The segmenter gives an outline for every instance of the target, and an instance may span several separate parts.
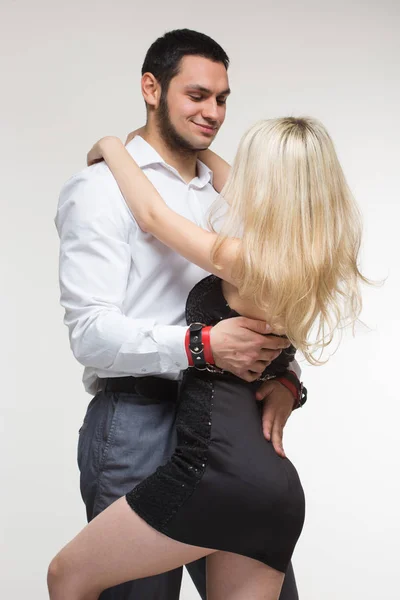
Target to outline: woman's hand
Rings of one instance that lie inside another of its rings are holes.
[[[87,156],[86,163],[87,161],[87,166],[90,166],[100,162],[104,160],[100,150],[99,143],[100,142],[96,142],[96,143],[91,149],[88,153]]]
[[[120,139],[112,136],[107,136],[102,138],[97,142],[94,145],[87,155],[87,165],[90,166],[97,163],[104,161],[104,148],[106,144],[113,140]]]
[[[102,146],[106,140],[114,139],[119,139],[112,136],[107,136],[103,138],[96,142],[87,155],[87,166],[93,165],[103,161],[104,159],[103,151]],[[141,127],[129,133],[127,137],[125,143],[125,147],[135,136],[140,135],[144,132],[145,126]]]
[[[142,127],[128,134],[127,138],[125,142],[125,145],[127,145],[135,136],[140,135],[145,131],[145,126],[142,126]]]
[[[294,399],[293,394],[278,381],[270,380],[262,383],[256,394],[256,399],[263,402],[262,424],[264,437],[272,443],[277,454],[286,459],[282,441],[283,437],[283,430],[288,419],[293,411]]]

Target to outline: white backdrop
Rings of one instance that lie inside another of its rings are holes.
[[[150,44],[168,29],[187,27],[212,35],[231,57],[230,81],[233,92],[224,126],[213,148],[230,161],[242,132],[257,119],[285,115],[312,115],[322,120],[333,137],[350,184],[361,207],[365,224],[361,266],[367,276],[377,279],[389,276],[383,287],[365,289],[362,319],[370,328],[359,327],[355,339],[349,334],[326,367],[303,367],[303,378],[309,390],[308,404],[291,417],[285,431],[285,450],[299,471],[307,497],[307,518],[293,559],[301,600],[372,600],[399,597],[397,571],[400,496],[398,435],[400,404],[398,373],[399,321],[398,313],[399,289],[398,245],[399,207],[399,2],[387,0],[363,2],[279,2],[249,0],[235,9],[230,2],[203,1],[192,5],[185,1],[141,3],[125,0],[69,0],[1,0],[0,28],[1,106],[1,293],[1,514],[3,543],[0,593],[3,598],[39,600],[46,597],[45,577],[48,562],[55,552],[85,524],[85,510],[80,498],[76,452],[77,433],[89,399],[80,382],[82,369],[71,354],[59,299],[57,271],[58,240],[53,222],[59,190],[68,176],[84,167],[86,152],[97,139],[107,134],[123,136],[144,122],[144,107],[139,88],[141,63]],[[199,597],[186,576],[181,596],[185,600]]]

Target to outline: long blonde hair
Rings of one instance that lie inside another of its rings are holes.
[[[218,266],[218,253],[227,238],[240,237],[242,241],[241,248],[232,270],[241,297],[251,299],[261,310],[265,310],[267,322],[282,329],[296,348],[300,350],[311,364],[322,364],[313,354],[331,343],[335,330],[357,320],[361,310],[360,282],[371,283],[360,272],[357,264],[362,228],[360,213],[348,187],[331,139],[323,125],[315,119],[287,117],[260,121],[250,128],[242,137],[229,178],[221,194],[221,200],[227,203],[227,213],[213,249],[212,260]],[[214,231],[214,218],[218,210],[218,202],[211,211],[210,224]],[[309,341],[311,329],[317,326],[316,340]]]

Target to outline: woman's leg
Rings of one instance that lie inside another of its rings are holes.
[[[215,552],[215,550],[192,546],[171,539],[152,528],[133,511],[122,496],[93,520],[70,542],[58,554],[49,565],[48,584],[51,600],[96,600],[103,590],[123,582],[154,575],[174,569]]]
[[[236,554],[220,551],[207,556],[207,600],[278,600],[284,578],[284,574],[256,560]]]

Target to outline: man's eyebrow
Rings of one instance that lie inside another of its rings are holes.
[[[197,84],[192,84],[194,85],[189,85],[185,86],[185,90],[190,90],[188,89],[199,91],[205,93],[209,95],[212,95],[212,91],[202,86]],[[230,88],[227,88],[227,89],[223,91],[218,94],[218,97],[221,96],[229,95],[231,92]]]

